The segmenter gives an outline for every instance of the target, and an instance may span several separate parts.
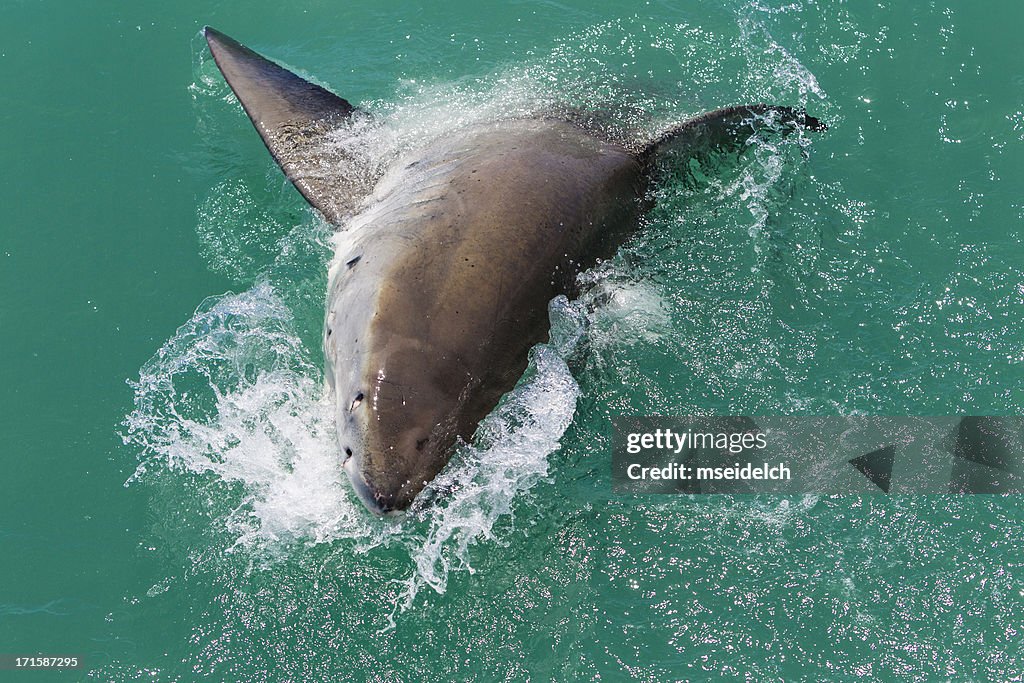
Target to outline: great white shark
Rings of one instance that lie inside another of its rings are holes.
[[[209,26],[203,31],[216,63],[275,160],[298,190],[329,222],[341,228],[329,276],[323,341],[327,381],[334,394],[340,458],[356,493],[370,511],[382,515],[403,510],[445,466],[459,438],[471,441],[478,424],[516,383],[527,367],[529,350],[548,336],[548,303],[559,294],[572,294],[578,273],[614,253],[647,208],[647,190],[663,156],[670,153],[684,164],[689,156],[718,147],[743,144],[766,119],[783,128],[824,129],[818,120],[797,109],[762,104],[728,107],[682,122],[643,144],[627,145],[576,121],[581,117],[541,116],[474,125],[409,152],[387,169],[371,189],[353,171],[351,158],[330,142],[332,132],[347,124],[356,109],[344,99],[278,65]]]

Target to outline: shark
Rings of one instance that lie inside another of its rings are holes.
[[[549,337],[548,303],[556,296],[577,294],[577,275],[613,254],[638,226],[651,205],[649,190],[666,163],[681,164],[710,150],[740,147],[761,130],[824,130],[826,125],[799,108],[761,104],[730,106],[682,121],[635,145],[616,139],[586,116],[552,113],[469,125],[441,139],[429,141],[397,158],[371,184],[353,170],[353,158],[331,138],[361,112],[345,99],[275,63],[215,29],[202,29],[214,60],[274,159],[304,198],[338,231],[329,272],[323,340],[326,382],[333,395],[340,462],[361,502],[376,515],[401,515],[447,464],[459,440],[471,441],[479,423],[517,383],[528,366],[530,348]]]

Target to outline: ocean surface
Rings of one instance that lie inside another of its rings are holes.
[[[1024,400],[1024,63],[1021,2],[830,2],[819,0],[445,2],[53,2],[9,0],[0,5],[0,150],[0,654],[77,654],[85,668],[61,673],[0,671],[0,680],[211,681],[1020,680],[1024,666],[1024,501],[1014,496],[626,496],[611,493],[610,418],[629,414],[892,415],[1020,414]],[[584,296],[551,302],[552,342],[534,349],[530,369],[441,476],[438,503],[396,523],[366,514],[340,470],[320,346],[331,231],[284,180],[214,66],[198,31],[208,23],[360,105],[381,122],[368,144],[385,159],[471,123],[571,106],[595,111],[642,136],[709,109],[752,101],[803,106],[831,126],[825,134],[767,137],[718,167],[669,176],[656,188],[657,206],[617,256],[583,275]]]

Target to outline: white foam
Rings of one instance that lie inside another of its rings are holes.
[[[455,457],[456,466],[446,470],[432,484],[430,488],[443,494],[429,518],[430,527],[422,546],[413,552],[419,578],[436,591],[444,592],[449,571],[453,569],[472,570],[468,560],[468,547],[481,538],[493,539],[491,531],[499,517],[511,513],[514,498],[548,474],[548,455],[559,448],[559,440],[573,418],[579,389],[565,362],[551,347],[544,345],[534,350],[533,376],[519,385],[481,425],[484,444],[464,447]]]
[[[331,404],[318,371],[292,327],[292,315],[268,283],[248,291],[209,300],[158,352],[133,383],[136,408],[125,420],[124,441],[141,449],[144,459],[128,483],[144,478],[150,471],[183,473],[182,487],[211,475],[236,493],[213,504],[214,523],[226,529],[230,537],[226,550],[259,549],[271,555],[293,543],[316,544],[354,538],[356,550],[367,551],[382,544],[401,545],[410,556],[408,605],[422,584],[443,593],[450,570],[471,571],[469,548],[480,540],[495,540],[491,530],[500,518],[511,513],[514,499],[547,475],[547,459],[572,419],[579,390],[562,357],[550,346],[537,347],[527,376],[481,426],[479,445],[460,447],[451,465],[429,487],[435,499],[398,522],[377,520],[364,510],[347,483],[338,459]],[[426,531],[412,531],[426,521]]]
[[[637,274],[629,271],[628,265],[613,259],[581,275],[580,282],[585,289],[579,299],[567,304],[577,309],[576,315],[584,317],[589,339],[598,349],[610,344],[620,349],[632,346],[640,342],[652,342],[672,333],[672,320],[660,290],[654,283],[637,278]]]
[[[125,442],[141,447],[145,458],[129,483],[154,468],[213,476],[226,485],[240,485],[243,492],[220,522],[235,536],[235,546],[298,541],[316,542],[365,533],[361,512],[346,491],[337,459],[331,407],[306,350],[291,327],[292,315],[267,283],[244,293],[210,300],[171,338],[142,370],[134,385],[136,409],[126,418]]]

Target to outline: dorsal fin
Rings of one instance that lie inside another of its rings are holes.
[[[763,104],[755,104],[728,107],[712,111],[686,121],[667,130],[643,147],[638,156],[645,162],[668,150],[681,149],[698,152],[742,143],[754,133],[765,120],[770,119],[779,124],[794,124],[810,130],[821,131],[828,129],[824,123],[803,111],[784,106],[775,106]]]
[[[346,100],[272,62],[215,29],[206,26],[203,32],[216,63],[272,155],[299,192],[332,223],[339,225],[351,214],[356,201],[365,190],[356,178],[360,175],[345,172],[353,160],[340,146],[330,144],[327,134],[348,120],[354,109]]]

